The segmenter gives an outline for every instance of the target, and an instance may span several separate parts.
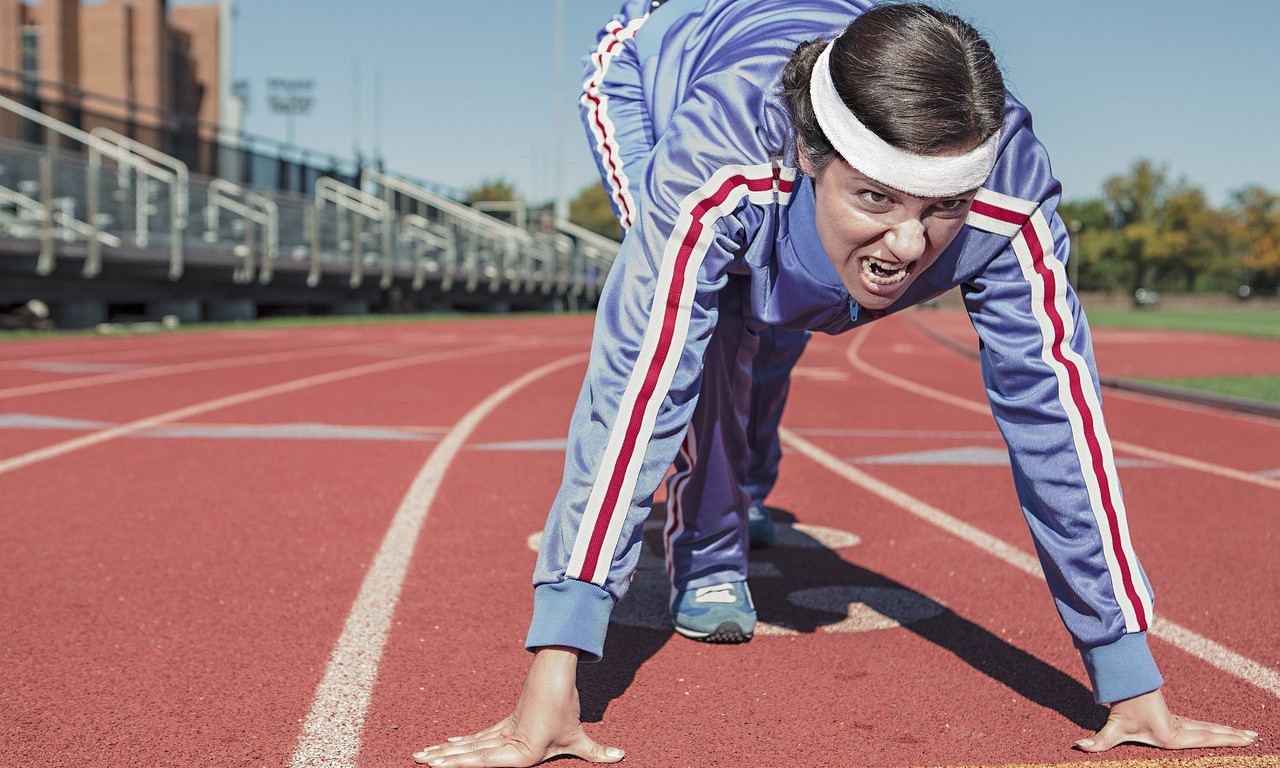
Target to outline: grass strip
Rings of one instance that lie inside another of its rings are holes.
[[[1090,325],[1126,328],[1192,331],[1267,338],[1280,338],[1280,306],[1244,304],[1238,307],[1191,309],[1154,308],[1146,309],[1086,309]]]
[[[1280,376],[1242,376],[1236,377],[1157,378],[1145,378],[1140,380],[1159,384],[1220,395],[1224,395],[1258,401],[1280,404]]]

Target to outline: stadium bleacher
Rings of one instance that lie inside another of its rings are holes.
[[[264,315],[473,310],[488,311],[570,309],[592,306],[619,244],[562,220],[536,217],[522,227],[466,205],[422,183],[381,170],[359,168],[353,173],[333,173],[296,163],[277,177],[290,183],[269,185],[248,173],[214,174],[191,172],[188,163],[145,142],[100,124],[87,131],[1,95],[0,116],[20,123],[19,140],[0,138],[0,311],[36,300],[46,303],[57,327],[89,327],[106,321],[177,319],[181,322],[252,319]],[[262,156],[243,153],[226,163],[238,147],[222,145],[219,167],[247,169]]]

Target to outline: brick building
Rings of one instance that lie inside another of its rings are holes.
[[[181,126],[182,132],[204,134],[199,124],[215,125],[219,114],[219,3],[169,7],[167,0],[103,0],[94,3],[77,0],[0,0],[0,93],[87,130],[102,124],[164,149],[175,141],[151,131]],[[0,111],[0,137],[21,139],[17,121]]]

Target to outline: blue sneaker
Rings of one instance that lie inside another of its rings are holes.
[[[675,629],[681,635],[699,641],[715,643],[742,643],[751,639],[757,620],[757,614],[746,582],[730,582],[721,584],[677,592],[672,603],[671,613]]]
[[[748,511],[748,523],[749,543],[751,548],[763,548],[771,546],[774,542],[776,537],[776,529],[768,510],[764,505],[752,504]]]

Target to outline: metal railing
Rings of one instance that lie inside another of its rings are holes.
[[[120,189],[127,189],[131,171],[138,175],[134,232],[135,244],[145,248],[149,239],[150,183],[141,183],[143,177],[176,186],[180,175],[174,170],[160,166],[104,138],[90,134],[42,114],[6,97],[0,96],[0,108],[87,147],[89,152],[84,181],[86,214],[83,221],[91,228],[87,239],[88,249],[83,268],[85,277],[94,277],[101,272],[101,239],[97,237],[101,194],[101,157],[108,157],[117,164]],[[185,208],[180,216],[170,216],[170,279],[176,280],[182,276],[182,232],[185,227]],[[52,154],[56,152],[56,142],[50,141],[50,153],[41,158],[39,183],[46,221],[52,220],[53,182]],[[37,267],[38,274],[47,275],[53,271],[56,257],[50,227],[46,226]],[[180,194],[175,189],[170,191],[171,198]]]
[[[575,241],[574,250],[577,262],[574,266],[569,295],[575,298],[584,298],[593,302],[617,254],[621,243],[568,221],[561,219],[555,223],[559,232]]]
[[[441,289],[447,291],[451,289],[458,269],[457,256],[456,237],[453,230],[440,224],[434,224],[424,217],[416,214],[407,214],[401,218],[402,236],[410,242],[412,246],[414,265],[412,288],[420,291],[425,285],[428,272],[440,276]],[[443,258],[443,263],[438,260],[428,261],[426,254],[427,249],[436,249]]]
[[[34,199],[0,185],[0,203],[10,204],[20,211],[25,211],[32,220],[39,222],[40,237],[42,241],[51,237],[73,242],[77,234],[86,241],[93,237],[103,244],[118,248],[122,243],[119,237],[99,231],[88,223],[78,219],[70,212],[67,198],[59,198],[43,201]],[[62,229],[54,231],[54,225],[58,225]]]
[[[545,217],[529,231],[456,201],[414,181],[369,169],[363,174],[364,190],[333,177],[318,177],[305,194],[253,188],[228,178],[193,176],[181,160],[101,125],[87,132],[0,95],[0,118],[8,112],[27,122],[22,133],[43,143],[31,144],[0,139],[0,232],[16,239],[40,240],[35,273],[53,275],[57,258],[84,256],[81,276],[93,278],[103,272],[103,245],[115,252],[106,255],[129,270],[165,259],[169,280],[179,280],[192,265],[200,268],[198,280],[213,281],[224,263],[234,284],[270,283],[277,268],[286,268],[314,288],[334,272],[344,276],[348,288],[359,288],[375,264],[380,265],[378,287],[389,291],[399,278],[418,292],[430,285],[461,300],[461,293],[561,296],[573,303],[594,297],[618,244],[567,222],[552,223]],[[522,203],[508,205],[517,218],[526,214]]]
[[[321,177],[315,184],[315,207],[312,217],[312,237],[311,270],[307,279],[308,286],[318,285],[320,278],[321,216],[326,210],[325,203],[332,203],[340,213],[345,210],[349,215],[352,271],[349,280],[350,288],[359,287],[363,281],[364,254],[362,225],[363,219],[368,219],[380,226],[382,274],[380,285],[383,289],[390,287],[393,272],[392,257],[392,209],[386,202],[373,195],[329,177]],[[348,220],[340,215],[339,222]]]
[[[280,252],[279,208],[276,202],[268,196],[246,190],[239,185],[223,179],[214,179],[209,183],[204,213],[206,242],[218,242],[221,238],[220,211],[225,210],[241,217],[240,227],[244,241],[240,246],[241,264],[233,275],[233,281],[247,284],[254,280],[255,223],[261,229],[262,245],[256,268],[258,281],[264,285],[271,282],[275,262]]]
[[[136,186],[137,190],[135,240],[138,247],[146,247],[149,241],[148,217],[153,211],[149,197],[149,184],[146,177],[154,178],[173,184],[169,196],[170,234],[170,279],[177,279],[183,273],[183,234],[187,228],[190,193],[190,175],[184,162],[110,129],[100,126],[92,129],[89,135],[117,147],[135,158],[142,158],[170,172],[171,176],[142,164],[120,162],[120,169],[131,168],[137,173]],[[96,144],[90,144],[88,186],[92,189],[96,187],[96,176],[99,171],[101,148]],[[100,268],[100,252],[91,247],[89,259],[95,261],[95,268]],[[122,186],[127,177],[123,172],[120,176]],[[90,204],[97,202],[89,197]]]
[[[442,286],[447,291],[459,275],[465,278],[464,289],[471,293],[477,290],[482,279],[487,279],[490,292],[497,292],[505,282],[512,292],[531,292],[536,284],[532,276],[538,265],[550,270],[556,253],[522,227],[508,223],[477,209],[436,194],[417,184],[399,177],[370,170],[365,172],[364,179],[377,187],[384,201],[395,207],[398,195],[407,199],[425,211],[424,219],[455,230],[462,243],[463,262],[442,279]],[[523,205],[506,205],[503,210],[517,211],[523,221]],[[481,251],[491,254],[488,263],[482,263]]]

